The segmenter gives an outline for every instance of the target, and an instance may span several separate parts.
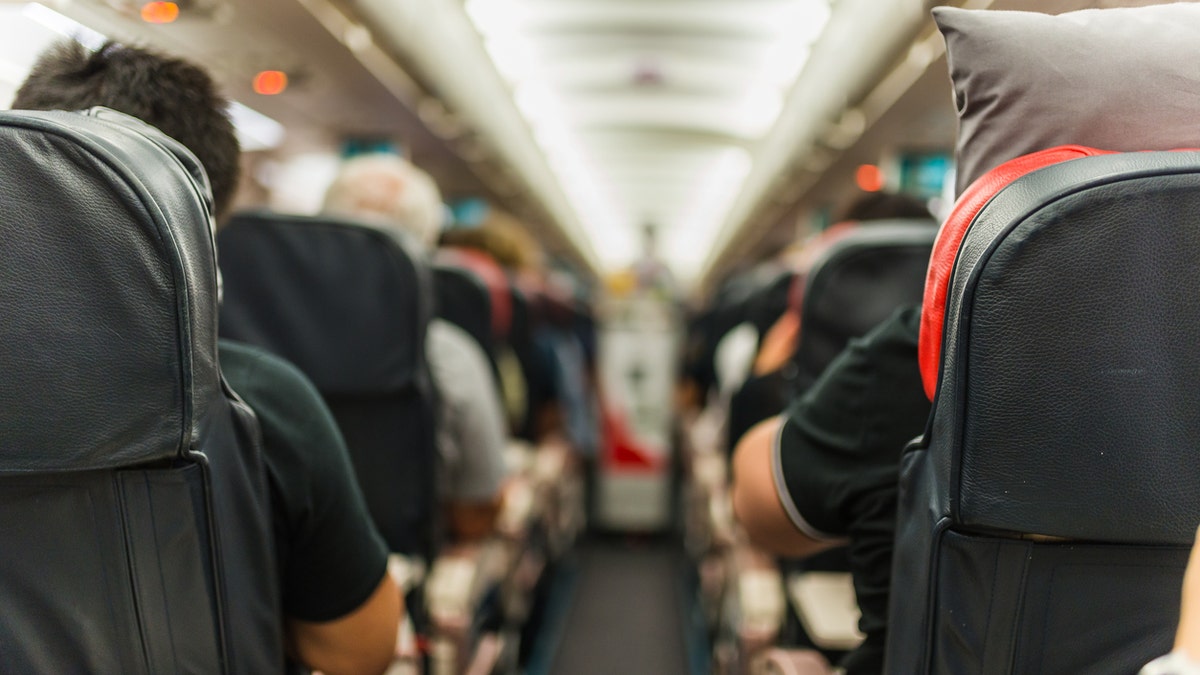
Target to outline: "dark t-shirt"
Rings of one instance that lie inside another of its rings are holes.
[[[219,343],[220,366],[227,382],[256,414],[261,429],[270,490],[284,613],[289,617],[310,622],[329,621],[343,616],[364,603],[382,580],[387,566],[388,549],[370,519],[341,435],[332,416],[313,384],[291,364],[262,350],[222,339]]]
[[[849,538],[847,551],[861,615],[860,628],[867,640],[842,661],[848,675],[881,673],[886,637],[887,607],[897,503],[898,465],[904,446],[923,431],[931,407],[922,389],[917,354],[920,308],[910,307],[899,310],[861,339],[852,340],[807,393],[789,407],[773,455],[773,468],[785,509],[798,529],[817,539]]]

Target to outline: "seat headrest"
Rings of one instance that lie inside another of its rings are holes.
[[[433,266],[437,315],[460,327],[472,336],[486,350],[493,344],[491,299],[487,288],[481,279],[468,269],[438,262]]]
[[[5,259],[0,269],[0,363],[4,364],[0,385],[0,471],[70,471],[107,468],[171,459],[191,449],[221,388],[216,359],[216,282],[210,188],[197,159],[182,145],[140,121],[108,109],[98,108],[83,112],[0,111],[0,235]]]
[[[225,286],[220,318],[221,336],[263,347],[295,363],[325,395],[370,395],[396,392],[412,386],[424,368],[424,341],[433,306],[430,271],[414,244],[399,232],[367,223],[334,218],[254,212],[237,214],[216,238]]]
[[[801,303],[800,336],[796,359],[804,374],[815,378],[842,351],[849,339],[864,335],[900,307],[919,302],[930,252],[936,232],[936,223],[931,219],[882,219],[840,228],[820,249],[803,278],[803,298]]]
[[[511,301],[511,322],[508,334],[508,341],[513,344],[525,344],[531,339],[533,329],[535,325],[535,318],[529,297],[526,293],[516,282],[515,278],[509,277],[509,294]]]
[[[815,254],[804,273],[810,281],[805,286],[811,286],[811,281],[854,259],[866,251],[925,244],[931,233],[936,233],[938,224],[930,218],[897,218],[860,222],[847,220],[827,242],[823,242],[819,251]]]
[[[926,276],[918,350],[921,375],[926,395],[932,401],[936,392],[941,358],[943,329],[947,291],[959,247],[970,225],[982,208],[999,192],[1018,178],[1038,169],[1069,160],[1110,153],[1077,145],[1069,145],[1052,148],[1022,156],[1004,163],[981,176],[962,193],[937,235]]]
[[[575,298],[561,292],[557,288],[546,286],[539,295],[543,320],[552,325],[562,328],[571,326],[575,322],[578,308]]]
[[[784,267],[780,269],[772,279],[763,287],[757,290],[748,300],[746,306],[746,320],[752,322],[760,334],[765,334],[775,322],[790,307],[791,293],[799,275],[796,270]]]
[[[439,263],[462,268],[470,271],[483,281],[491,297],[492,319],[492,329],[495,339],[502,340],[507,339],[511,326],[513,309],[508,276],[502,267],[487,254],[467,248],[442,248],[437,252],[436,259]]]

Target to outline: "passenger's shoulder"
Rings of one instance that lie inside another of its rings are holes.
[[[477,369],[487,367],[487,358],[482,348],[468,333],[451,322],[440,319],[435,319],[430,322],[427,334],[427,352],[432,365],[436,368]]]
[[[253,407],[266,402],[291,405],[301,404],[305,401],[320,400],[320,396],[312,383],[297,367],[286,360],[261,348],[229,340],[220,340],[218,345],[221,370],[230,386]]]
[[[451,322],[440,318],[431,319],[428,329],[427,339],[439,346],[462,351],[478,348],[474,339],[463,329]]]
[[[861,425],[858,416],[873,408],[876,399],[895,395],[896,387],[906,388],[909,383],[919,381],[917,350],[920,308],[915,306],[899,309],[861,338],[852,339],[847,346],[830,364],[814,384],[789,410],[789,418],[812,417],[817,419],[842,420],[851,425]],[[848,411],[857,411],[847,417]]]
[[[272,470],[284,470],[290,473],[295,466],[319,467],[344,461],[344,442],[330,411],[315,386],[298,368],[286,360],[260,348],[221,339],[219,343],[219,356],[223,375],[230,386],[256,414],[264,440],[265,457]],[[301,475],[292,475],[292,480],[299,480]],[[312,474],[304,474],[305,481]]]

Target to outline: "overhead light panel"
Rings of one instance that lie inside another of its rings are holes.
[[[604,0],[468,0],[463,7],[484,48],[603,263],[613,267],[634,261],[640,253],[636,230],[651,222],[663,233],[662,255],[682,278],[698,270],[751,169],[752,159],[749,151],[777,125],[785,102],[831,16],[829,0],[760,0],[751,8],[739,3],[692,3],[612,2]],[[686,162],[673,161],[677,151],[688,155]],[[705,51],[717,42],[718,54]],[[729,38],[714,42],[714,33]]]
[[[574,129],[574,122],[559,94],[541,71],[537,52],[525,31],[532,16],[528,3],[505,0],[470,0],[464,9],[481,37],[485,50],[502,79],[508,84],[517,108],[528,125],[551,170],[592,242],[603,264],[619,265],[632,260],[637,253],[630,240],[615,234],[629,228],[614,208],[613,202],[581,144]]]
[[[39,3],[27,3],[22,10],[23,16],[63,36],[71,38],[90,49],[97,49],[102,46],[107,39],[104,35],[73,20]]]
[[[669,255],[676,272],[682,280],[689,281],[694,278],[708,253],[708,248],[750,170],[752,162],[749,152],[739,147],[728,147],[718,152],[700,173],[688,201],[688,207],[680,218],[679,225],[670,232],[665,253]]]
[[[39,55],[49,46],[62,37],[68,37],[93,50],[100,48],[108,39],[105,35],[39,3],[26,3],[22,5],[8,6],[0,5],[0,89],[14,91],[23,80]],[[283,126],[275,120],[236,102],[231,102],[228,112],[243,150],[252,151],[277,147],[282,142],[285,132]],[[8,100],[0,100],[0,107],[7,107]]]
[[[247,152],[263,150],[274,148],[280,145],[285,135],[285,129],[279,122],[248,107],[235,101],[231,101],[228,110],[229,116],[235,127],[241,149]]]

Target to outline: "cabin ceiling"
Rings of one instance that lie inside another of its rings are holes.
[[[847,201],[854,167],[895,149],[950,149],[955,129],[941,41],[928,17],[933,4],[1045,10],[1036,0],[886,0],[318,0],[183,0],[181,18],[171,25],[151,26],[139,21],[139,0],[43,0],[43,4],[113,38],[155,46],[206,64],[234,99],[284,124],[294,146],[304,148],[306,138],[394,138],[437,179],[447,196],[481,195],[506,207],[527,222],[550,250],[602,273],[639,258],[647,225],[656,231],[658,252],[685,284],[709,283],[748,259],[769,255],[779,243],[794,238],[811,209]],[[255,71],[285,69],[293,83],[282,96],[260,96],[249,87]],[[1053,9],[1154,3],[1145,0],[1061,0]]]
[[[464,7],[470,20],[571,204],[602,265],[613,267],[634,261],[642,251],[641,228],[653,227],[663,255],[678,272],[694,275],[751,167],[753,150],[777,120],[787,93],[807,61],[812,45],[827,26],[831,11],[829,0],[671,0],[659,3],[630,0],[469,0]]]
[[[475,0],[338,0],[338,6],[359,19],[427,88],[515,169],[523,185],[602,271],[628,265],[643,254],[647,229],[654,231],[657,251],[685,284],[698,278],[712,259],[713,248],[728,239],[747,200],[759,200],[770,182],[764,175],[764,157],[781,153],[781,142],[796,132],[782,121],[800,107],[824,117],[823,108],[843,108],[846,85],[827,71],[824,77],[810,75],[813,65],[844,61],[853,81],[875,67],[893,43],[910,37],[896,34],[896,23],[918,23],[924,11],[920,0],[901,0],[882,5],[873,0]],[[798,85],[807,79],[823,89],[818,96],[796,96]]]
[[[51,41],[77,33],[72,26],[51,26],[28,18],[29,6],[39,5],[104,37],[132,44],[146,45],[205,65],[227,96],[285,127],[285,142],[265,163],[317,152],[335,152],[345,139],[383,139],[395,141],[416,163],[432,173],[446,197],[481,196],[521,216],[551,252],[585,269],[591,264],[534,199],[513,188],[516,180],[497,157],[479,157],[479,143],[468,130],[447,125],[445,110],[410,78],[393,57],[372,43],[370,33],[328,5],[294,0],[180,0],[180,19],[167,25],[149,25],[140,19],[141,0],[0,0],[0,108],[4,105],[39,51]],[[260,70],[283,70],[289,74],[288,90],[274,97],[255,94],[250,83]]]

